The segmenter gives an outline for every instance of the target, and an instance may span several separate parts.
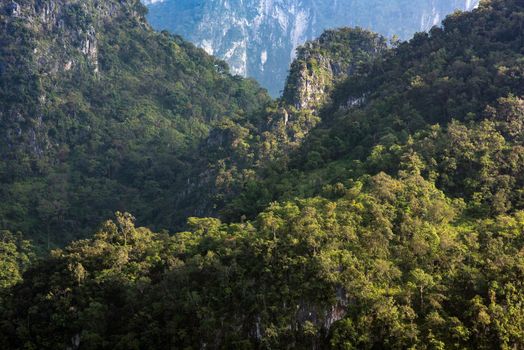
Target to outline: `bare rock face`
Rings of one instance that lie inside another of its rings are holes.
[[[20,15],[20,5],[17,3],[13,1],[7,5],[5,9],[5,12],[8,16],[17,17]]]
[[[346,26],[358,26],[372,30],[388,37],[397,35],[402,39],[408,39],[417,31],[425,31],[438,24],[448,14],[456,10],[470,10],[478,4],[478,0],[424,0],[413,2],[398,0],[335,0],[327,2],[323,0],[206,0],[202,1],[186,0],[142,0],[149,8],[149,20],[155,28],[161,30],[166,29],[181,35],[203,48],[209,53],[227,61],[233,73],[253,77],[269,90],[274,97],[281,95],[289,66],[295,57],[295,49],[307,41],[319,36],[324,30]]]
[[[334,80],[339,74],[333,71],[331,62],[329,58],[321,55],[309,56],[305,61],[296,62],[294,66],[299,66],[296,78],[296,84],[293,91],[286,90],[286,93],[293,95],[291,102],[295,108],[300,110],[305,109],[312,109],[321,104],[327,94],[327,90]]]

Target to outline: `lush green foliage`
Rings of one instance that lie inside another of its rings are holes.
[[[6,290],[10,287],[22,281],[22,274],[29,266],[31,261],[34,257],[34,254],[32,246],[30,242],[22,238],[21,234],[15,235],[8,231],[0,231],[0,293]]]
[[[286,115],[284,100],[259,110],[252,94],[235,96],[252,107],[235,109],[238,114],[202,124],[200,144],[189,138],[177,148],[186,159],[167,152],[153,155],[145,152],[167,146],[160,143],[145,149],[131,131],[149,125],[125,119],[109,135],[120,135],[110,154],[126,162],[107,163],[111,173],[101,172],[96,179],[127,181],[145,173],[136,198],[146,199],[137,208],[148,208],[161,222],[172,217],[163,213],[164,196],[172,196],[176,189],[163,191],[159,183],[175,183],[175,172],[148,172],[158,166],[168,170],[172,161],[194,162],[193,177],[205,170],[203,183],[218,184],[202,201],[216,194],[215,202],[228,203],[226,215],[239,220],[224,221],[214,218],[189,218],[187,231],[171,234],[137,226],[131,214],[117,212],[115,219],[104,223],[93,238],[76,241],[28,266],[31,253],[26,241],[7,233],[1,245],[0,346],[7,349],[203,349],[524,349],[524,147],[524,75],[524,6],[520,0],[491,0],[471,14],[455,14],[428,35],[420,34],[370,62],[368,57],[358,72],[334,88],[329,104],[320,110],[287,115],[299,119],[282,122],[279,118]],[[59,177],[44,177],[47,182],[13,183],[18,191],[39,189],[51,198],[60,193],[64,181]],[[100,148],[91,148],[73,158],[88,175]],[[76,209],[99,208],[101,195],[124,200],[120,192],[84,190],[100,201]],[[312,121],[311,116],[322,120],[318,126],[294,139],[289,136]],[[85,111],[101,111],[112,103],[106,99],[88,103]],[[123,93],[134,88],[117,89],[126,82],[115,73],[106,83]],[[132,108],[150,107],[141,117],[155,116],[154,107],[142,99]],[[178,51],[184,47],[178,40],[160,35]],[[182,131],[163,123],[156,132]],[[225,75],[222,79],[233,84],[251,84]],[[152,162],[141,166],[139,160],[147,154]],[[129,80],[133,69],[120,71]],[[130,101],[113,106],[116,112]]]
[[[252,193],[250,187],[264,190],[264,185],[259,186],[258,181],[272,173],[282,174],[290,155],[299,148],[307,138],[310,131],[316,127],[321,120],[319,116],[321,110],[330,100],[332,91],[349,76],[364,75],[367,67],[387,49],[386,40],[375,33],[359,28],[341,28],[328,31],[318,39],[309,42],[299,48],[296,59],[291,68],[283,97],[270,104],[261,112],[251,119],[258,122],[248,126],[228,125],[212,138],[221,141],[208,144],[206,154],[222,160],[219,168],[212,168],[216,178],[216,194],[218,211],[223,218],[239,218],[238,212],[255,214],[268,204],[266,193],[260,197],[257,193],[239,204],[241,210],[230,204],[239,202],[239,195]]]
[[[397,180],[384,174],[363,178],[348,188],[338,184],[335,189],[338,199],[314,198],[272,205],[253,222],[226,225],[215,219],[189,219],[191,231],[169,236],[134,227],[130,214],[117,214],[116,220],[105,223],[93,239],[75,242],[34,267],[25,275],[25,281],[13,289],[2,331],[5,348],[55,348],[78,343],[82,349],[233,348],[282,348],[331,347],[337,349],[409,348],[426,349],[448,348],[473,349],[516,348],[524,345],[524,303],[523,287],[524,212],[478,220],[465,220],[462,201],[452,201],[414,171],[400,173]]]
[[[144,9],[138,0],[118,2],[69,1],[52,6],[38,1],[20,1],[21,16],[9,16],[4,8],[9,2],[0,8],[0,75],[0,197],[0,227],[22,232],[44,245],[64,243],[92,232],[98,223],[106,219],[117,210],[132,210],[140,220],[154,227],[173,229],[182,225],[188,215],[205,215],[213,213],[213,198],[208,195],[214,184],[205,178],[208,163],[214,164],[218,161],[199,151],[209,134],[227,124],[250,125],[249,117],[270,100],[265,92],[254,82],[229,75],[226,65],[178,37],[152,31],[143,20]]]
[[[458,13],[445,19],[442,28],[436,27],[429,34],[419,33],[409,42],[400,44],[396,49],[388,51],[367,70],[351,77],[333,92],[333,102],[324,108],[320,115],[322,122],[310,133],[299,151],[292,155],[290,161],[269,169],[261,179],[247,184],[243,196],[230,203],[228,213],[239,213],[236,217],[243,215],[253,216],[271,201],[318,194],[326,183],[342,182],[350,178],[356,179],[363,174],[384,171],[392,175],[399,171],[401,150],[406,150],[419,132],[429,132],[437,124],[444,134],[453,120],[466,124],[467,131],[461,134],[465,137],[483,137],[470,135],[469,127],[486,119],[492,120],[504,138],[505,147],[519,147],[522,143],[518,129],[519,117],[523,116],[520,98],[524,93],[524,62],[522,20],[522,5],[517,1],[488,1],[472,13]],[[444,142],[439,149],[425,149],[428,167],[434,167],[433,162],[438,162],[435,177],[453,176],[458,181],[469,181],[467,199],[475,193],[490,191],[478,177],[485,176],[474,164],[470,169],[445,169],[445,154],[431,156],[428,152],[452,153],[458,151]],[[462,184],[438,181],[450,196],[464,196]],[[506,173],[508,169],[496,172],[512,177],[509,182],[515,184],[513,189],[518,187],[520,174],[516,168],[511,175]],[[378,159],[372,160],[382,152],[397,154],[384,164]],[[470,156],[484,162],[480,153]],[[257,198],[257,206],[253,206],[252,198]],[[501,164],[492,159],[496,167]],[[466,154],[457,157],[471,157]],[[491,148],[485,143],[484,148]]]

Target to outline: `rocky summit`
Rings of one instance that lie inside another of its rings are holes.
[[[289,66],[295,56],[296,48],[308,40],[318,37],[324,30],[344,26],[358,26],[375,31],[387,37],[397,36],[402,39],[409,39],[416,31],[425,31],[438,24],[448,14],[456,10],[470,10],[478,5],[478,0],[421,0],[415,2],[404,0],[261,0],[142,0],[149,8],[148,19],[157,30],[167,30],[179,34],[203,48],[208,52],[227,61],[233,73],[254,78],[267,88],[273,96],[279,96],[283,88]]]

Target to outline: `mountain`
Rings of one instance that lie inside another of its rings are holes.
[[[233,73],[254,78],[270,91],[272,96],[279,96],[283,88],[289,66],[295,56],[295,49],[306,41],[316,38],[326,29],[348,26],[358,26],[372,30],[388,37],[396,35],[402,39],[409,39],[416,31],[425,31],[438,24],[447,15],[458,9],[463,10],[470,10],[478,4],[478,0],[424,0],[415,2],[400,0],[374,0],[370,1],[352,0],[340,0],[327,2],[322,0],[177,0],[144,1],[149,9],[148,19],[156,30],[167,30],[179,34],[210,53],[227,61]]]
[[[62,244],[87,233],[116,210],[129,210],[153,227],[171,229],[184,224],[186,215],[210,215],[206,189],[199,187],[200,182],[192,173],[204,174],[207,168],[194,169],[199,159],[208,156],[198,152],[214,129],[224,124],[248,125],[249,117],[270,102],[266,92],[254,82],[230,75],[225,63],[212,57],[179,37],[153,31],[144,18],[147,9],[138,1],[107,1],[25,0],[2,2],[0,6],[0,185],[0,228],[23,232],[41,245]]]
[[[521,52],[522,48],[521,35],[517,26],[510,26],[502,16],[485,19],[476,26],[472,25],[473,19],[466,13],[448,17],[443,23],[444,29],[436,27],[428,33],[419,33],[411,40],[383,53],[372,65],[364,65],[364,69],[338,84],[318,114],[318,121],[286,163],[265,174],[261,181],[247,184],[243,192],[228,204],[228,213],[238,213],[237,219],[242,216],[253,217],[273,201],[313,196],[321,193],[324,187],[343,183],[349,177],[355,180],[366,174],[379,172],[396,173],[403,157],[409,157],[400,150],[411,150],[422,157],[424,171],[453,196],[468,199],[471,212],[499,212],[501,208],[520,208],[520,167],[513,165],[504,170],[487,169],[479,152],[467,160],[453,150],[447,149],[444,139],[449,136],[440,135],[443,148],[437,152],[437,145],[430,150],[425,142],[438,142],[423,139],[434,132],[431,127],[437,128],[453,122],[478,123],[488,114],[496,113],[496,105],[523,95]],[[486,28],[495,24],[501,29],[486,35]],[[303,76],[304,68],[291,72],[289,81],[293,75]],[[492,160],[499,164],[513,164],[512,160]],[[415,135],[421,138],[419,146],[411,144]],[[501,37],[509,38],[502,42]]]
[[[387,49],[385,38],[361,29],[330,30],[298,51],[283,98],[249,111],[249,116],[221,120],[192,152],[199,156],[191,163],[199,174],[202,161],[212,166],[206,174],[225,183],[232,179],[240,192],[227,199],[229,220],[188,217],[187,231],[170,234],[138,226],[132,214],[119,212],[99,226],[91,238],[78,240],[35,261],[30,244],[21,235],[0,230],[0,346],[4,349],[445,349],[520,349],[524,347],[524,60],[524,3],[520,0],[484,0],[476,11],[449,15],[440,26]],[[134,22],[115,39],[143,29]],[[244,80],[226,75],[225,79],[250,85]],[[200,58],[213,59],[198,50]],[[158,65],[158,53],[150,57]],[[134,18],[132,10],[123,18]]]
[[[212,135],[204,153],[211,155],[211,159],[221,159],[220,168],[207,166],[214,180],[215,216],[225,218],[235,214],[229,211],[228,207],[242,197],[245,187],[263,177],[271,169],[281,169],[281,165],[286,163],[290,156],[299,149],[310,133],[322,120],[322,111],[331,101],[331,93],[350,76],[354,77],[364,74],[369,66],[377,59],[386,53],[388,49],[386,39],[378,34],[358,28],[343,28],[327,31],[318,39],[308,42],[298,50],[298,54],[292,65],[283,97],[268,104],[264,110],[251,119],[254,125],[248,128],[229,127]],[[259,196],[244,204],[243,211],[264,200],[265,196]]]
[[[375,33],[359,29],[341,28],[336,30],[327,30],[319,38],[309,41],[297,48],[297,56],[292,62],[283,93],[283,100],[297,109],[304,110],[316,110],[326,103],[332,90],[349,77],[356,77],[364,68],[368,64],[385,53],[388,47],[385,38]]]

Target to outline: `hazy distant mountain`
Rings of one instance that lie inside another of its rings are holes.
[[[155,28],[161,30],[166,29],[181,35],[203,48],[208,52],[226,60],[234,73],[255,78],[275,96],[280,94],[283,87],[289,65],[294,55],[297,46],[320,35],[325,29],[343,26],[359,26],[373,30],[387,36],[397,35],[402,39],[408,39],[414,32],[426,30],[439,23],[448,14],[456,10],[470,10],[478,4],[478,0],[323,0],[142,0],[149,8],[149,20]]]

